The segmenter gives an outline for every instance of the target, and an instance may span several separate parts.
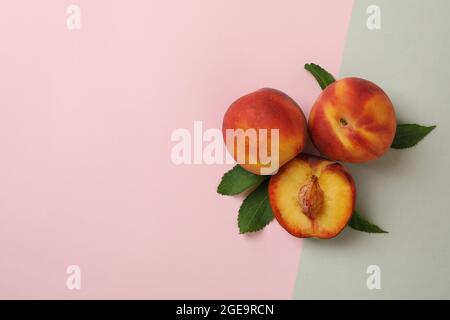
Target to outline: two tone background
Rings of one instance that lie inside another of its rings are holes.
[[[449,136],[450,102],[450,24],[447,20],[450,4],[447,0],[265,1],[248,0],[132,1],[72,1],[48,0],[36,2],[20,0],[0,2],[0,298],[373,298],[450,298]],[[201,119],[205,128],[219,128],[227,106],[237,97],[261,87],[274,87],[288,93],[308,112],[321,89],[303,68],[305,62],[319,63],[337,76],[357,76],[373,80],[386,90],[394,103],[400,122],[438,126],[417,148],[391,151],[379,161],[349,168],[356,179],[359,211],[391,233],[384,235],[370,235],[348,230],[332,241],[302,240],[291,237],[274,222],[261,232],[247,236],[238,235],[236,218],[241,199],[220,197],[215,191],[221,176],[230,165],[174,165],[171,161],[171,131],[183,127],[193,132],[193,122]],[[68,30],[66,8],[73,3],[81,8],[81,30]],[[366,287],[367,266],[378,265],[381,271],[381,289],[371,290]],[[68,265],[81,267],[81,290],[69,290],[66,285]],[[377,5],[381,11],[380,30],[367,28],[368,6]]]

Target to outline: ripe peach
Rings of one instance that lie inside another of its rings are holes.
[[[309,118],[309,131],[313,142],[319,151],[325,156],[334,160],[356,163],[360,163],[375,159],[383,155],[392,144],[396,130],[396,115],[392,104],[389,98],[381,88],[369,81],[358,78],[344,78],[333,83],[324,90],[313,105]]]
[[[353,213],[356,199],[356,193],[353,179],[341,164],[311,155],[300,154],[280,169],[277,174],[271,177],[269,185],[269,199],[274,215],[281,226],[294,236],[304,238],[310,237],[323,238],[331,238],[340,233],[347,224]]]
[[[305,144],[306,132],[306,120],[302,111],[295,101],[283,92],[269,88],[264,88],[243,96],[230,105],[224,116],[222,130],[224,139],[228,150],[243,168],[255,174],[273,174],[280,167],[301,152]]]

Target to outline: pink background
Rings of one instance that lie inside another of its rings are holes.
[[[0,2],[0,223],[0,298],[291,298],[302,242],[290,236],[274,222],[262,232],[248,236],[238,235],[236,218],[241,199],[220,197],[215,191],[221,176],[230,165],[173,165],[170,159],[171,132],[178,128],[193,129],[193,120],[202,120],[205,128],[220,128],[222,117],[228,105],[239,96],[262,87],[277,87],[292,96],[307,111],[320,89],[303,67],[304,62],[317,62],[337,75],[353,1],[248,0],[132,1],[79,0],[74,2],[81,7],[82,30],[70,31],[66,28],[66,7],[72,2],[57,0],[34,1],[10,0]],[[66,267],[72,264],[80,265],[82,272],[82,287],[79,291],[66,289]]]

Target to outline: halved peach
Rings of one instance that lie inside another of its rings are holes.
[[[332,238],[339,234],[347,224],[353,213],[356,199],[356,192],[353,178],[341,164],[311,155],[300,154],[280,169],[277,174],[271,177],[269,185],[269,196],[272,209],[277,220],[281,226],[294,236],[304,238],[310,237],[323,238]]]

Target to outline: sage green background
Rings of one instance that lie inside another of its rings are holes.
[[[399,123],[437,124],[437,128],[416,147],[403,150],[391,150],[381,159],[365,164],[347,166],[355,178],[357,189],[357,208],[368,218],[390,232],[386,235],[372,235],[355,231],[347,228],[339,237],[328,241],[305,239],[294,292],[295,299],[363,299],[450,298],[450,151],[449,147],[450,131],[450,29],[450,0],[357,0],[354,5],[342,64],[340,77],[357,76],[371,80],[383,87],[394,102]],[[381,9],[381,30],[369,30],[365,24],[368,16],[366,12],[368,5],[378,5]],[[366,285],[367,274],[366,270],[369,265],[378,265],[381,269],[381,290],[369,290]]]

